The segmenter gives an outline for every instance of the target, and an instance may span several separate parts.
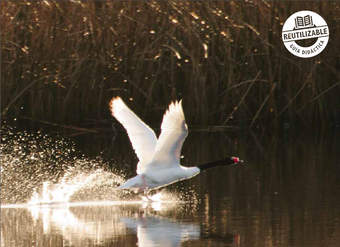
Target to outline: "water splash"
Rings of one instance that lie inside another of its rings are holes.
[[[0,166],[2,178],[2,189],[1,198],[2,204],[11,205],[25,204],[34,205],[68,203],[70,202],[136,200],[143,202],[140,197],[128,191],[115,190],[117,187],[125,181],[121,173],[112,169],[112,163],[103,161],[101,157],[91,158],[87,158],[77,150],[76,146],[71,140],[58,136],[50,136],[40,132],[32,133],[24,131],[18,131],[3,124],[1,128],[0,159]],[[164,190],[150,196],[153,203],[175,203],[191,200],[196,196],[192,193],[187,197],[188,191],[179,193],[174,192],[168,192]],[[164,206],[158,206],[154,204],[154,210],[160,209]],[[141,203],[148,208],[148,203]]]
[[[77,169],[72,169],[71,171],[67,171],[62,179],[58,183],[54,184],[48,181],[43,182],[42,189],[38,190],[35,190],[28,204],[64,203],[69,202],[72,197],[77,199],[78,201],[86,199],[103,199],[98,197],[99,194],[103,198],[105,194],[106,199],[117,199],[121,193],[115,190],[115,186],[124,182],[123,178],[110,172],[105,172],[102,168],[91,172],[83,172],[79,173]]]
[[[67,202],[71,200],[108,200],[117,198],[114,188],[125,181],[119,173],[111,169],[111,163],[103,161],[100,157],[93,158],[89,158],[77,151],[74,143],[67,139],[57,136],[51,136],[37,132],[32,134],[25,131],[18,131],[2,124],[1,129],[0,157],[1,181],[2,192],[0,200],[4,204],[14,204],[30,202],[31,204],[38,203],[48,203]]]

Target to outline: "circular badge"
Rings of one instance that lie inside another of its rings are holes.
[[[296,56],[304,58],[314,57],[320,53],[324,50],[328,42],[329,38],[329,30],[326,21],[318,14],[314,12],[310,11],[300,11],[291,15],[286,21],[283,26],[282,33],[282,39],[285,46],[289,52]],[[301,43],[308,44],[303,46]]]

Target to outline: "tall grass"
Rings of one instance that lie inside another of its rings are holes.
[[[0,1],[1,54],[1,113],[3,118],[24,117],[57,123],[82,124],[96,120],[109,119],[108,104],[110,97],[120,94],[144,119],[156,116],[158,122],[165,107],[172,99],[183,98],[186,116],[190,124],[234,125],[253,126],[274,126],[283,122],[294,122],[327,124],[336,117],[340,110],[339,77],[339,4],[335,1],[300,2],[274,1],[83,1]],[[330,28],[330,41],[326,49],[315,58],[305,59],[295,57],[286,50],[281,40],[282,23],[295,11],[304,9],[308,6],[309,10],[315,11],[325,18]]]

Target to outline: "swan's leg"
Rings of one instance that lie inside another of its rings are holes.
[[[143,181],[143,185],[144,191],[147,187],[146,180],[144,175],[141,175],[142,181]]]
[[[146,200],[148,201],[152,201],[152,200],[149,196],[149,189],[147,185],[146,180],[144,175],[141,175],[142,183],[142,187],[141,185],[140,191],[143,191],[144,198],[148,199]]]
[[[149,188],[148,188],[145,177],[146,176],[142,175],[143,187],[144,194],[147,198],[148,196]]]

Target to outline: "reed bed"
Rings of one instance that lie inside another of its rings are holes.
[[[1,118],[27,118],[55,123],[81,126],[109,119],[108,102],[113,95],[121,95],[141,117],[159,122],[166,105],[173,99],[183,98],[187,121],[192,125],[234,125],[250,127],[263,126],[279,126],[283,123],[301,123],[308,127],[311,123],[325,125],[340,119],[339,31],[340,6],[336,1],[322,1],[308,2],[308,9],[316,12],[325,18],[330,29],[330,40],[326,49],[318,56],[308,59],[294,57],[285,48],[281,40],[281,32],[284,21],[293,13],[306,8],[307,3],[280,1],[71,1],[0,1],[1,54]]]

